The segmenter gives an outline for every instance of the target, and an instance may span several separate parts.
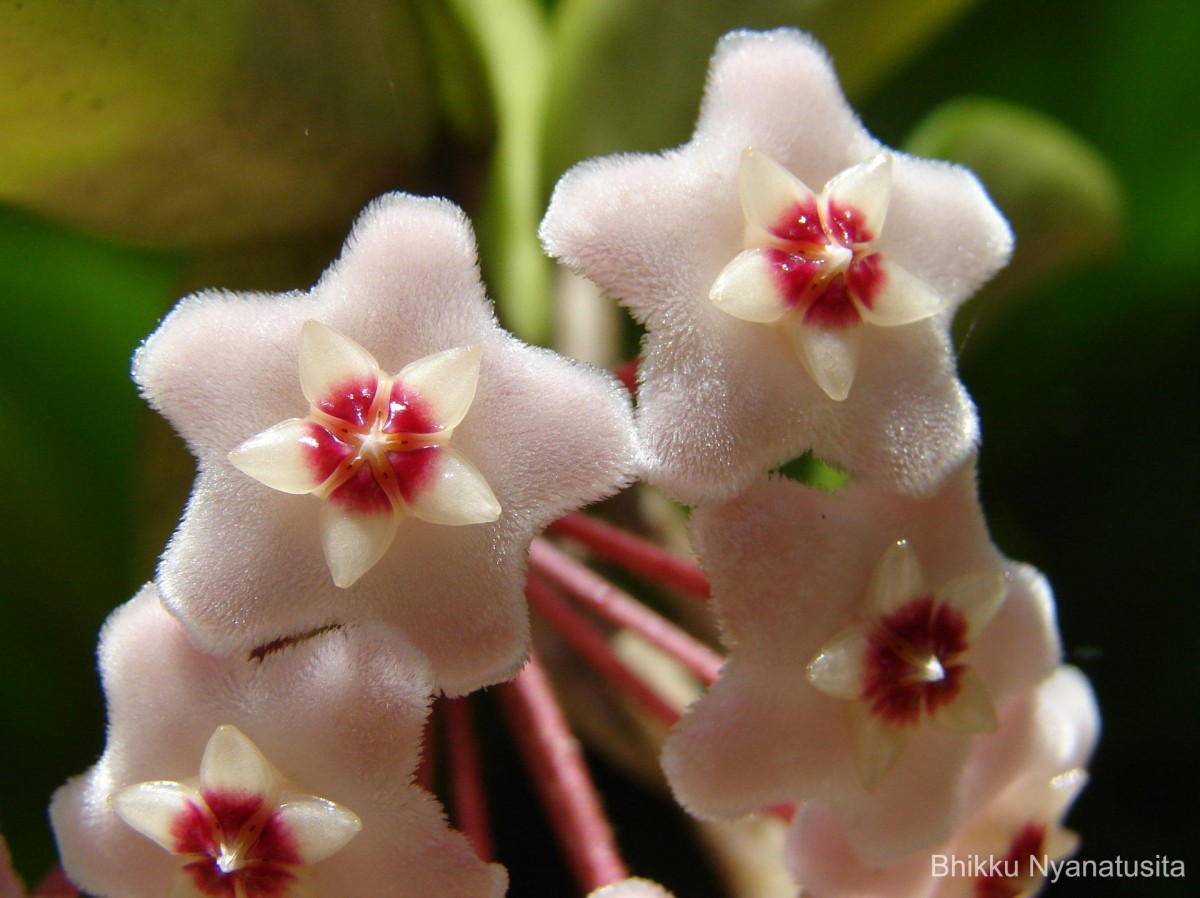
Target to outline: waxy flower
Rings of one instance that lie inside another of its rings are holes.
[[[320,519],[323,549],[336,585],[350,586],[379,561],[391,544],[400,521],[407,513],[432,523],[454,525],[492,522],[502,511],[489,486],[472,464],[448,445],[455,427],[462,421],[475,395],[481,355],[475,346],[452,349],[414,361],[392,378],[382,373],[377,362],[360,345],[312,320],[302,327],[299,357],[300,381],[311,408],[307,417],[289,419],[243,443],[230,454],[232,464],[269,487],[288,493],[312,493],[326,500]]]
[[[858,482],[833,495],[781,479],[764,482],[728,504],[701,509],[693,516],[692,541],[708,574],[730,659],[714,687],[692,707],[665,745],[664,768],[677,797],[690,811],[704,817],[734,817],[783,803],[821,801],[833,807],[861,856],[876,864],[946,839],[959,817],[959,779],[977,732],[990,728],[992,707],[999,708],[1048,674],[1060,654],[1048,586],[1034,570],[1005,560],[991,543],[976,501],[973,465],[965,467],[927,500],[904,497]]]
[[[1083,675],[1073,668],[1061,668],[1037,687],[1013,701],[1003,713],[998,733],[979,739],[963,776],[963,805],[968,814],[951,838],[939,846],[875,867],[857,857],[842,825],[828,809],[814,804],[800,810],[790,830],[787,854],[790,869],[807,894],[829,898],[868,896],[877,898],[1009,898],[1030,893],[1040,885],[1039,870],[1073,852],[1078,839],[1060,825],[1066,810],[1086,781],[1085,767],[1097,741],[1099,718],[1092,690]]]
[[[195,782],[153,781],[126,786],[109,796],[114,810],[127,824],[171,853],[184,858],[172,894],[242,898],[246,896],[283,896],[304,891],[305,868],[337,852],[363,828],[354,812],[335,803],[294,790],[248,738],[232,725],[221,725],[208,741]]]
[[[687,145],[660,155],[627,155],[584,162],[560,180],[541,230],[547,250],[618,297],[648,329],[639,373],[638,420],[652,481],[688,503],[732,497],[767,469],[809,451],[887,488],[924,495],[965,461],[977,439],[976,411],[956,377],[947,331],[955,309],[1007,260],[1012,234],[972,174],[958,167],[887,151],[868,135],[846,102],[825,53],[804,33],[783,31],[727,35],[716,51],[696,132]]]
[[[203,293],[184,299],[135,358],[134,373],[148,400],[172,422],[199,459],[199,475],[182,524],[164,554],[157,578],[164,602],[203,646],[219,651],[248,650],[276,639],[371,618],[401,630],[433,663],[437,687],[459,694],[511,676],[525,656],[529,627],[522,591],[525,554],[532,536],[561,513],[608,495],[627,483],[634,470],[634,436],[628,395],[611,376],[521,343],[498,327],[480,282],[471,230],[460,210],[445,201],[390,194],[370,205],[353,229],[341,256],[310,292],[270,296]]]
[[[886,549],[873,580],[858,621],[820,647],[806,670],[810,683],[826,694],[852,703],[851,710],[858,743],[856,755],[860,777],[871,790],[895,763],[915,729],[927,720],[944,729],[972,734],[991,731],[996,727],[995,711],[984,684],[967,662],[968,650],[994,616],[1008,592],[1008,577],[1002,573],[982,572],[963,575],[933,590],[926,584],[914,549],[903,540]]]
[[[776,162],[750,147],[743,152],[739,179],[741,200],[746,220],[744,243],[748,247],[722,270],[709,295],[720,309],[746,321],[783,326],[811,377],[831,399],[842,401],[848,396],[858,364],[862,323],[895,327],[931,317],[942,308],[937,294],[875,248],[891,194],[891,155],[884,153],[842,172],[829,182],[820,196]]]
[[[479,861],[464,836],[449,830],[436,799],[412,784],[432,682],[421,656],[394,633],[370,626],[320,634],[251,659],[242,654],[219,659],[197,650],[150,586],[112,615],[102,634],[99,656],[109,713],[108,742],[98,764],[57,791],[50,810],[64,868],[71,879],[97,898],[161,898],[166,895],[211,898],[358,898],[362,896],[492,898],[505,892],[504,870]]]

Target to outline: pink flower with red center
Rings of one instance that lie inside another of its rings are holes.
[[[961,812],[960,782],[972,745],[994,726],[994,710],[1044,677],[1058,660],[1059,648],[1049,588],[1035,570],[1006,560],[992,545],[977,503],[973,466],[967,466],[926,499],[907,498],[857,481],[835,495],[776,478],[754,487],[729,503],[700,509],[692,516],[691,539],[709,579],[729,658],[713,688],[690,709],[664,746],[663,765],[678,800],[699,817],[733,818],[785,803],[822,802],[832,807],[862,857],[878,864],[948,838]]]
[[[638,390],[638,424],[651,481],[691,505],[736,496],[765,471],[808,451],[886,488],[911,494],[928,494],[967,459],[979,437],[975,409],[958,379],[947,331],[955,310],[1009,258],[1011,231],[973,175],[960,168],[887,150],[869,135],[846,102],[825,52],[807,34],[781,29],[770,33],[737,32],[722,39],[713,58],[699,120],[690,143],[658,155],[620,155],[583,162],[566,174],[557,186],[540,233],[547,251],[618,298],[646,328]]]
[[[783,327],[809,374],[831,399],[840,401],[848,397],[857,367],[861,343],[860,324],[896,327],[931,317],[943,306],[937,294],[876,249],[891,192],[891,155],[882,153],[835,176],[819,196],[775,161],[748,147],[742,156],[739,179],[741,201],[746,220],[744,243],[748,247],[720,272],[709,296],[721,310],[746,321]]]
[[[114,810],[127,824],[182,860],[179,881],[171,894],[189,894],[214,898],[281,898],[298,893],[302,868],[323,860],[344,847],[363,827],[354,812],[326,799],[294,791],[245,734],[232,725],[221,725],[207,742],[197,782],[150,781],[125,787],[110,796]]]
[[[872,790],[897,761],[913,730],[925,720],[950,731],[972,734],[993,730],[997,722],[986,685],[965,662],[965,655],[999,609],[1008,591],[1008,576],[997,572],[967,573],[931,591],[926,584],[915,552],[906,540],[889,547],[877,569],[860,620],[820,647],[806,671],[810,683],[829,696],[851,702],[858,743],[856,758],[864,785]]]
[[[215,657],[197,650],[150,586],[111,616],[102,633],[99,656],[109,715],[108,742],[98,764],[57,791],[50,812],[64,869],[71,880],[96,898],[309,898],[429,898],[499,898],[507,886],[503,868],[480,862],[466,838],[448,828],[441,805],[413,782],[432,687],[431,672],[419,652],[392,631],[369,625],[317,634],[255,660],[243,655]]]
[[[473,233],[461,210],[445,201],[390,194],[369,205],[355,225],[339,258],[310,291],[271,296],[204,292],[183,299],[136,355],[133,372],[148,401],[168,418],[198,458],[199,474],[183,520],[162,557],[156,579],[164,603],[206,650],[241,653],[280,638],[371,619],[398,629],[433,663],[437,687],[456,695],[508,678],[520,667],[527,650],[529,626],[523,590],[525,557],[532,537],[560,515],[615,492],[633,479],[636,449],[629,394],[610,374],[521,343],[499,327],[479,277]]]
[[[1074,668],[1060,668],[1042,683],[1011,701],[1001,713],[999,731],[979,739],[962,778],[964,821],[943,843],[884,864],[870,864],[856,853],[845,827],[828,808],[810,804],[797,814],[790,831],[786,855],[789,868],[806,893],[831,898],[871,895],[875,898],[1002,898],[1031,894],[1040,886],[1040,870],[1074,852],[1078,840],[1060,821],[1088,778],[1084,770],[1098,737],[1099,719],[1094,696],[1086,679]]]
[[[289,419],[243,443],[230,454],[230,462],[269,487],[288,493],[311,493],[327,501],[321,512],[322,547],[335,584],[347,588],[376,564],[392,543],[399,521],[407,514],[438,524],[471,524],[495,521],[502,509],[479,470],[448,444],[455,428],[463,420],[475,395],[481,357],[477,347],[454,348],[412,362],[394,377],[383,374],[374,358],[355,342],[311,320],[302,329],[299,356],[300,384],[310,405],[307,417]]]

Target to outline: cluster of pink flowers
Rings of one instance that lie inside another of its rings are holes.
[[[991,543],[975,492],[978,418],[957,374],[947,330],[956,308],[1008,259],[1009,227],[969,171],[887,150],[867,134],[843,98],[826,55],[803,33],[731,34],[718,47],[694,139],[673,152],[586,161],[560,181],[541,231],[546,251],[616,296],[646,328],[635,407],[616,377],[519,342],[499,328],[479,277],[470,225],[449,202],[387,194],[365,209],[337,260],[311,291],[280,295],[198,294],[184,299],[138,352],[133,373],[148,402],[169,419],[198,458],[199,477],[154,581],[107,622],[98,650],[109,715],[108,745],[98,764],[57,792],[51,811],[67,877],[99,898],[503,895],[508,876],[447,825],[438,800],[414,782],[431,701],[512,680],[531,655],[525,569],[531,543],[553,520],[642,479],[694,508],[690,531],[729,654],[716,682],[667,737],[662,765],[678,800],[699,818],[733,818],[774,808],[792,819],[786,863],[811,895],[1023,894],[1035,880],[964,884],[931,876],[930,854],[974,851],[1059,856],[1072,848],[1060,822],[1079,786],[1099,725],[1083,676],[1062,666],[1050,590],[1037,571],[1005,558]],[[849,486],[831,494],[770,472],[808,452],[849,472]],[[599,882],[594,898],[657,898],[662,887],[617,872]]]

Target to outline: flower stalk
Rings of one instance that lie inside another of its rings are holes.
[[[572,735],[537,655],[532,656],[520,675],[497,690],[512,732],[581,892],[585,894],[629,877],[628,871],[618,851],[611,827],[585,763],[579,744]]]

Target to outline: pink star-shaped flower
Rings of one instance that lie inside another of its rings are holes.
[[[134,374],[148,400],[172,422],[199,459],[199,476],[183,522],[162,557],[157,580],[165,604],[206,648],[241,651],[293,634],[373,617],[395,627],[432,660],[437,686],[454,695],[503,679],[518,669],[527,648],[528,624],[522,591],[525,553],[532,536],[557,516],[616,491],[633,477],[634,439],[628,396],[613,377],[521,343],[498,327],[479,280],[473,236],[461,211],[446,202],[392,193],[371,204],[356,224],[339,259],[311,291],[271,296],[203,293],[184,299],[135,357]]]
[[[1049,588],[1033,569],[1004,560],[991,543],[976,501],[973,466],[966,466],[929,499],[910,499],[857,482],[834,495],[782,480],[766,481],[729,503],[699,510],[693,517],[692,540],[709,575],[730,658],[717,683],[684,718],[665,746],[664,767],[677,796],[690,811],[705,817],[734,817],[783,803],[820,801],[833,806],[863,857],[878,863],[947,838],[958,815],[958,782],[975,734],[993,728],[993,710],[1046,675],[1060,654]]]
[[[119,818],[167,851],[183,859],[174,892],[221,898],[282,898],[303,889],[304,868],[324,860],[344,847],[362,828],[361,820],[349,809],[322,798],[296,791],[239,729],[227,724],[219,726],[208,741],[195,782],[153,781],[129,785],[110,795],[110,801]]]
[[[57,791],[50,812],[68,877],[99,898],[277,898],[361,896],[492,898],[503,894],[507,879],[501,868],[480,862],[464,837],[447,829],[439,803],[412,783],[432,682],[427,664],[401,637],[375,626],[321,634],[253,660],[241,654],[220,659],[198,651],[149,586],[112,616],[102,634],[99,655],[109,714],[108,742],[98,764]]]
[[[729,498],[766,470],[808,451],[892,490],[924,495],[966,460],[978,437],[975,410],[957,378],[946,329],[957,307],[1008,259],[1012,240],[1009,229],[974,177],[962,168],[888,151],[869,136],[845,101],[824,51],[806,34],[785,31],[729,34],[716,50],[696,131],[690,143],[659,155],[630,155],[587,161],[566,174],[556,189],[541,230],[547,250],[618,297],[647,328],[638,399],[638,423],[654,482],[690,504]]]
[[[792,825],[786,852],[790,870],[808,893],[835,898],[870,895],[877,898],[1008,898],[1031,893],[1039,886],[1038,867],[1030,865],[1030,854],[1044,869],[1048,860],[1058,860],[1072,853],[1078,840],[1060,822],[1087,779],[1084,769],[1095,746],[1099,729],[1099,717],[1092,691],[1086,679],[1074,668],[1060,668],[1050,677],[1010,703],[1001,716],[999,732],[978,740],[963,777],[964,820],[949,840],[938,846],[879,866],[865,863],[855,852],[840,821],[826,808],[811,804],[800,811]]]

